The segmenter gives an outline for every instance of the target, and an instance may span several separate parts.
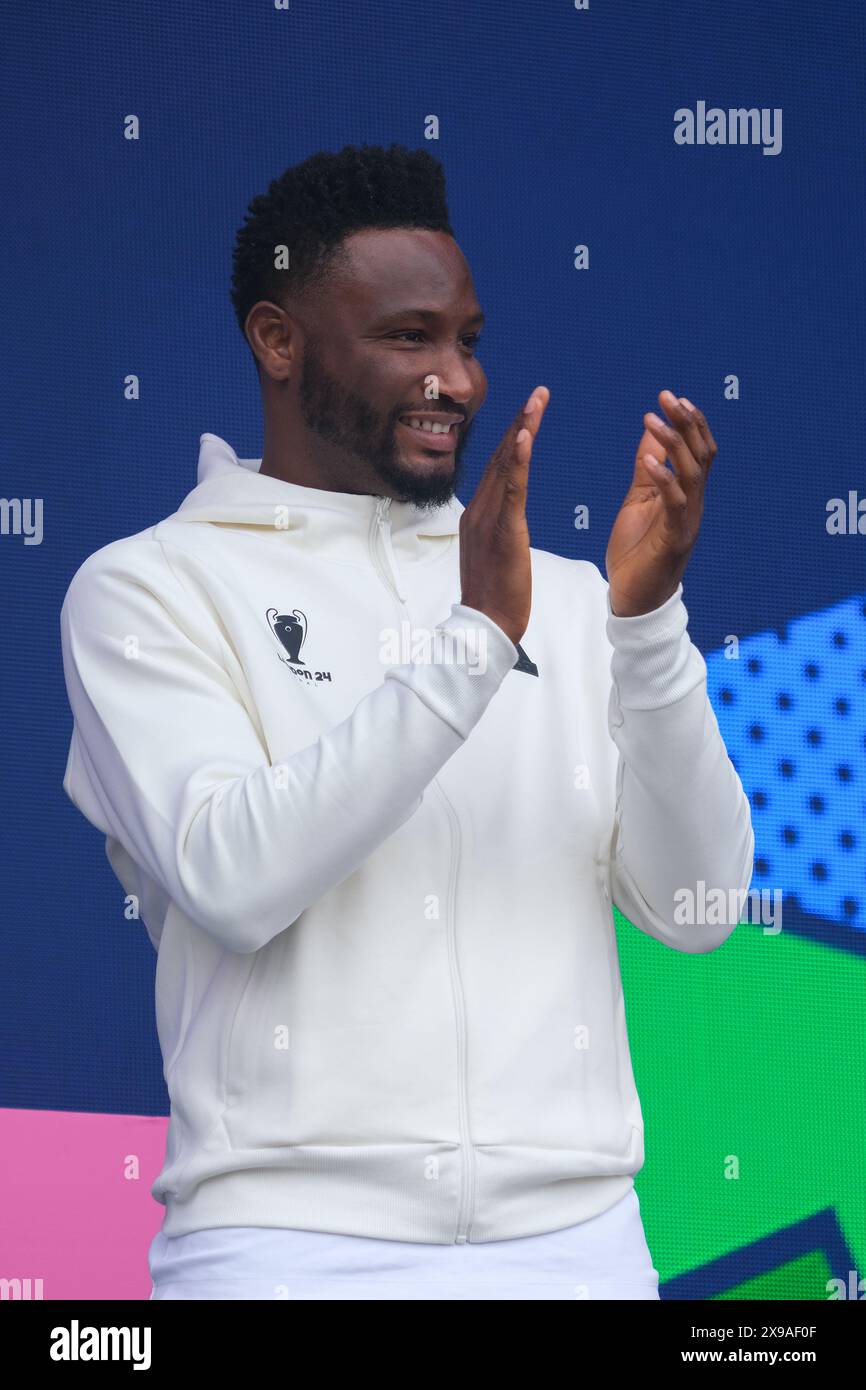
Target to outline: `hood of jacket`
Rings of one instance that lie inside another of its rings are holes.
[[[296,484],[259,473],[261,458],[240,458],[228,442],[209,432],[201,434],[196,487],[182,501],[176,515],[185,522],[231,523],[299,531],[310,525],[310,513],[318,513],[329,528],[339,524],[340,516],[347,525],[369,523],[378,510],[389,516],[393,540],[404,545],[423,537],[457,536],[463,505],[456,496],[439,508],[423,509],[414,504],[364,493],[337,492]]]

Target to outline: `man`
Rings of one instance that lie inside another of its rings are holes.
[[[62,609],[63,662],[75,720],[64,789],[105,838],[108,858],[157,947],[156,1010],[171,1109],[165,1165],[151,1192],[167,1211],[150,1256],[154,1298],[492,1299],[658,1298],[633,1183],[643,1161],[643,1122],[630,1061],[611,902],[641,930],[680,952],[719,947],[736,924],[678,925],[674,893],[690,885],[748,889],[754,845],[748,804],[707,698],[705,661],[689,641],[681,578],[697,533],[714,442],[701,412],[666,391],[658,398],[671,423],[647,414],[634,476],[606,549],[607,584],[594,565],[530,548],[525,512],[529,460],[550,393],[537,386],[516,415],[465,509],[454,494],[462,450],[488,388],[474,350],[483,316],[449,223],[441,166],[426,153],[364,146],[309,158],[252,201],[235,250],[233,305],[257,366],[265,416],[262,460],[242,460],[216,435],[202,435],[198,484],[172,517],[90,555],[73,578]]]

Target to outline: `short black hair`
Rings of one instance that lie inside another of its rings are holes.
[[[412,151],[395,143],[386,148],[367,144],[358,147],[346,146],[338,152],[320,152],[288,169],[250,202],[244,222],[237,234],[233,257],[231,299],[242,334],[249,310],[261,299],[286,307],[286,299],[309,303],[337,265],[347,261],[341,243],[352,232],[372,228],[421,228],[453,234],[447,207],[444,170],[440,162],[423,149]],[[288,247],[289,267],[275,268],[276,247]]]

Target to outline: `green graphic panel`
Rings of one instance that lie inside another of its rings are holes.
[[[738,1300],[799,1300],[820,1297],[827,1298],[827,1281],[832,1277],[828,1263],[820,1252],[814,1252],[796,1260],[790,1261],[763,1275],[746,1281],[723,1293],[715,1296],[709,1301]],[[806,1292],[810,1290],[822,1292]]]
[[[761,927],[742,922],[722,948],[701,956],[676,952],[646,936],[615,912],[632,1059],[644,1118],[646,1161],[636,1182],[648,1242],[662,1283],[831,1207],[862,1278],[866,1265],[866,960],[792,933],[765,934]],[[827,1298],[825,1259],[789,1259],[775,1280],[747,1280],[767,1297]]]

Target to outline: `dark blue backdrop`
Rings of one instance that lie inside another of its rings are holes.
[[[488,319],[481,351],[491,390],[475,429],[465,502],[510,416],[539,381],[553,392],[532,470],[529,513],[533,545],[603,564],[608,533],[629,481],[643,415],[667,386],[703,407],[719,444],[700,539],[683,584],[693,638],[709,660],[730,633],[747,639],[826,610],[866,592],[865,537],[826,535],[826,502],[865,484],[863,354],[864,9],[860,4],[726,0],[592,3],[588,12],[560,3],[303,3],[151,2],[3,7],[4,193],[3,496],[44,499],[43,543],[0,536],[4,602],[2,766],[3,844],[0,1106],[162,1114],[168,1110],[152,1016],[153,953],[140,923],[128,922],[100,840],[61,792],[70,725],[60,658],[58,614],[68,580],[87,554],[170,513],[194,484],[199,434],[211,430],[248,457],[261,453],[260,406],[254,370],[228,304],[231,244],[249,199],[285,167],[320,149],[394,141],[428,149],[445,163],[451,216]],[[774,157],[753,146],[680,146],[673,139],[675,109],[698,104],[783,109],[783,148]],[[848,910],[837,892],[810,905],[811,929],[857,951],[864,920],[861,868],[848,869]],[[862,605],[848,608],[849,715],[864,732]],[[743,725],[722,724],[746,784],[751,752]],[[726,670],[718,667],[713,698],[721,721],[727,718]],[[140,376],[141,400],[124,400],[126,374]],[[590,270],[573,269],[573,247],[589,246]],[[576,504],[589,504],[591,528],[573,529]],[[140,117],[141,139],[124,140],[123,120]],[[728,374],[739,377],[740,399],[724,399]],[[439,140],[424,140],[429,115],[440,118]],[[756,809],[759,852],[773,858]]]

